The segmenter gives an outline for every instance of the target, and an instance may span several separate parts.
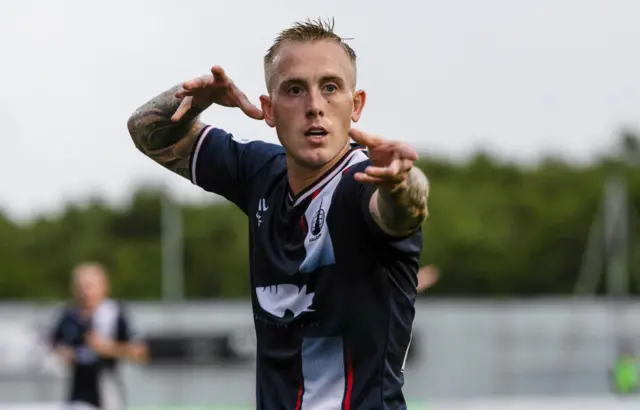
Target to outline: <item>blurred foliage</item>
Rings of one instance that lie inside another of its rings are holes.
[[[486,153],[479,153],[462,164],[425,155],[419,165],[431,180],[430,217],[424,227],[423,263],[433,263],[440,267],[443,277],[428,295],[487,296],[529,296],[571,293],[577,280],[591,224],[602,203],[603,185],[608,175],[617,174],[626,178],[632,207],[640,211],[640,170],[638,166],[639,146],[637,134],[625,131],[615,152],[588,165],[577,165],[550,158],[532,167],[498,161]],[[123,299],[155,299],[161,296],[161,246],[160,241],[161,191],[147,188],[138,190],[126,209],[113,209],[96,199],[86,206],[69,205],[64,213],[55,217],[43,217],[21,226],[0,215],[0,299],[59,299],[69,297],[69,271],[79,260],[98,259],[111,270],[114,294]],[[248,230],[246,217],[230,203],[221,202],[212,206],[184,206],[184,260],[186,277],[185,290],[190,299],[215,297],[230,298],[249,296]],[[631,264],[640,284],[640,242],[634,241]],[[640,220],[633,216],[632,232],[637,237]]]

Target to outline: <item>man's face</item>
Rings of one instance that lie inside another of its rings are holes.
[[[76,274],[74,286],[74,293],[80,304],[88,308],[95,308],[106,297],[107,289],[106,279],[103,273],[92,267],[93,268],[85,268]]]
[[[358,121],[364,106],[366,96],[364,91],[354,91],[355,69],[347,53],[340,44],[333,41],[314,41],[316,42],[297,43],[291,42],[282,44],[272,64],[273,76],[269,85],[271,96],[261,96],[262,107],[268,126],[275,127],[279,138],[289,157],[299,166],[309,169],[318,169],[335,159],[345,148],[349,142],[349,132],[352,121]]]

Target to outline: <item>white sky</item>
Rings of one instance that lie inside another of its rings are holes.
[[[128,197],[132,187],[145,180],[169,184],[176,196],[188,200],[204,200],[208,195],[152,163],[135,150],[126,131],[126,119],[134,109],[154,95],[182,81],[207,72],[211,66],[220,63],[255,103],[264,89],[261,58],[277,31],[302,18],[335,16],[339,35],[356,38],[351,42],[359,56],[359,85],[370,95],[360,127],[380,135],[411,142],[422,151],[461,157],[481,147],[513,160],[532,161],[549,152],[576,160],[586,160],[611,145],[620,127],[640,127],[640,55],[638,51],[640,2],[636,0],[465,0],[430,1],[326,0],[321,2],[244,0],[235,2],[146,0],[76,1],[23,0],[3,2],[0,13],[0,75],[4,81],[0,95],[0,132],[3,151],[0,163],[0,207],[18,219],[60,209],[67,201],[79,202],[92,193],[116,202]],[[263,123],[245,119],[240,112],[221,108],[206,113],[203,118],[241,137],[277,141],[274,132]]]

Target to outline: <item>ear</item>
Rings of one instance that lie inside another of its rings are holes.
[[[269,127],[275,127],[275,123],[273,109],[273,105],[271,99],[268,95],[261,95],[260,98],[261,108],[264,116],[265,121]]]
[[[359,121],[363,109],[365,105],[366,99],[366,92],[363,90],[358,90],[354,92],[353,100],[353,104],[354,108],[351,117],[352,121],[355,122]]]

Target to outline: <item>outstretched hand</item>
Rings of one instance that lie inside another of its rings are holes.
[[[258,120],[262,120],[264,116],[261,110],[251,103],[249,101],[246,95],[235,85],[222,68],[218,66],[214,66],[211,70],[211,75],[202,76],[186,82],[182,84],[182,89],[176,93],[176,98],[182,98],[182,102],[172,117],[172,121],[178,121],[193,107],[205,109],[211,105],[216,104],[228,107],[235,107],[239,108],[249,117]]]
[[[357,181],[365,183],[371,183],[380,186],[384,186],[392,189],[401,185],[406,181],[409,173],[413,167],[414,162],[418,159],[417,153],[407,144],[397,141],[385,140],[377,136],[355,129],[351,129],[350,134],[351,138],[356,142],[367,147],[369,153],[369,157],[373,165],[366,168],[364,172],[355,173],[354,177]]]

